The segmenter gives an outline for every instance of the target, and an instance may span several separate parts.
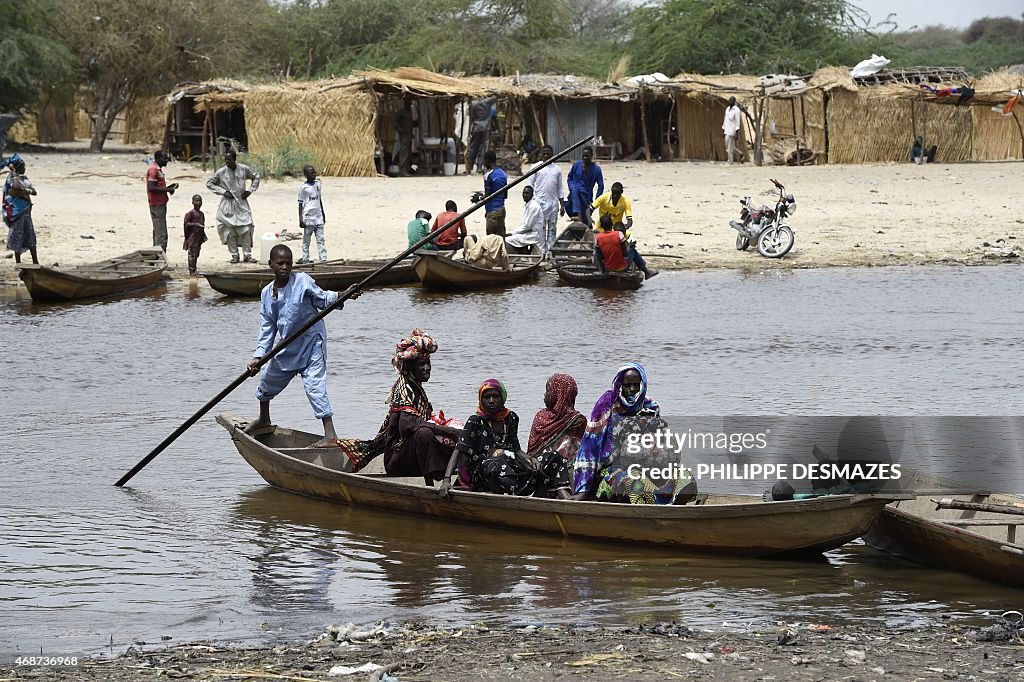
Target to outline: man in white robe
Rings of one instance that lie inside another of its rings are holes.
[[[233,263],[239,263],[239,247],[241,247],[245,263],[255,263],[256,259],[252,257],[253,236],[254,228],[251,210],[247,198],[258,189],[260,179],[257,172],[245,164],[238,164],[235,151],[230,149],[225,154],[225,165],[206,181],[208,189],[221,197],[216,217],[219,235],[223,244],[227,245]],[[252,181],[247,190],[246,180]]]
[[[542,243],[544,239],[544,229],[545,225],[544,212],[538,201],[534,198],[535,192],[533,187],[526,185],[523,190],[524,209],[521,225],[510,235],[505,240],[507,247],[512,247],[514,251],[528,253],[531,247]]]
[[[541,207],[544,218],[543,238],[541,242],[544,255],[548,255],[557,238],[557,221],[559,216],[564,214],[564,186],[562,170],[557,164],[552,164],[540,170],[528,179],[526,184],[534,188],[534,199]],[[553,157],[553,149],[549,144],[541,147],[541,163]]]

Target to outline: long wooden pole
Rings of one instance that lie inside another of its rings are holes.
[[[641,86],[639,93],[639,98],[641,118],[642,137],[644,145],[645,159],[648,163],[652,161],[652,156],[646,118],[645,93],[645,89]]]
[[[532,175],[594,139],[591,135],[536,166],[513,182],[495,191],[433,231],[357,283],[345,290],[334,304],[326,308],[289,336],[281,341],[255,365],[254,370],[258,370],[286,347],[335,309],[343,306],[344,301],[385,272],[413,253],[450,227],[482,207],[489,201],[524,181]],[[247,368],[226,387],[204,405],[158,445],[115,483],[116,487],[122,487],[144,467],[210,410],[252,375]]]
[[[1024,507],[1011,505],[987,503],[975,503],[949,498],[935,499],[931,497],[931,502],[936,503],[936,509],[952,509],[987,512],[1024,516]]]

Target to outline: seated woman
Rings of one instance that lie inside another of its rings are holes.
[[[586,427],[586,419],[575,407],[578,390],[576,382],[572,376],[565,374],[553,374],[547,381],[544,397],[545,409],[541,410],[535,415],[529,436],[527,453],[535,457],[544,452],[554,451],[568,461],[574,462]]]
[[[661,480],[630,476],[627,463],[621,461],[626,449],[628,435],[664,428],[667,424],[661,419],[659,405],[647,396],[647,378],[645,370],[639,363],[630,362],[621,367],[616,374],[611,390],[604,392],[595,405],[574,464],[573,481],[574,498],[636,504],[685,504],[697,491],[690,472],[680,467],[680,475],[677,479]],[[650,461],[644,464],[665,467],[669,461]]]
[[[446,497],[451,486],[450,479],[460,461],[460,481],[475,491],[524,496],[533,495],[536,491],[561,490],[564,497],[568,497],[568,472],[566,461],[555,452],[544,453],[537,459],[527,456],[522,450],[518,437],[519,416],[506,407],[507,392],[501,381],[489,378],[478,388],[478,411],[467,420],[454,452],[449,461],[438,493]]]
[[[441,479],[461,430],[437,423],[432,415],[432,407],[422,385],[429,380],[431,372],[430,356],[439,346],[423,329],[414,329],[409,337],[398,342],[392,363],[399,375],[385,401],[389,404],[389,411],[376,437],[371,440],[341,440],[339,445],[351,461],[353,471],[358,471],[376,456],[383,454],[385,471],[389,476],[423,476],[427,486]]]

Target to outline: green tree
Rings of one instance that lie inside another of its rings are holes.
[[[844,0],[664,0],[651,5],[638,8],[631,13],[632,42],[630,48],[636,67],[642,72],[661,71],[670,75],[683,71],[702,73],[732,72],[761,73],[776,71],[806,73],[821,65],[841,61],[847,57],[851,36],[863,30],[863,12]]]
[[[56,4],[56,0],[36,0],[32,2],[0,2],[0,57],[3,61],[3,66],[0,70],[0,111],[16,111],[36,103],[42,91],[58,92],[68,86],[71,73],[69,52],[64,45],[50,35],[51,27],[48,21]]]
[[[233,0],[231,4],[199,3],[190,0],[64,0],[59,11],[61,37],[73,52],[76,68],[84,90],[83,106],[95,126],[89,149],[101,150],[116,116],[135,97],[166,93],[177,83],[227,73],[242,75],[260,70],[255,53],[266,37],[258,33],[272,25],[273,8],[264,0]],[[238,23],[237,16],[246,16],[246,21]]]

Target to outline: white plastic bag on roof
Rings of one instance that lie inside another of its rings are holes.
[[[850,72],[851,77],[855,78],[873,75],[883,69],[891,61],[883,56],[872,54],[871,58],[860,62]]]

